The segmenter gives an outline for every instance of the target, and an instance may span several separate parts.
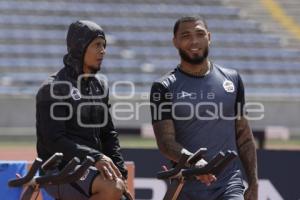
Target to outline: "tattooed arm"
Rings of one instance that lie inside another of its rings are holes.
[[[175,141],[175,132],[174,125],[172,120],[164,120],[153,123],[153,127],[158,147],[162,154],[167,158],[175,162],[178,162],[181,155],[181,151],[183,148],[180,144]]]
[[[151,102],[150,107],[152,119],[152,123],[156,139],[157,144],[160,151],[166,158],[171,160],[175,162],[178,162],[181,156],[181,152],[185,148],[175,140],[175,133],[176,133],[172,116],[171,112],[172,108],[172,103],[169,98],[166,97],[169,91],[165,86],[159,83],[154,83],[151,88],[150,101]],[[202,175],[195,177],[199,180],[204,184],[209,185],[216,180],[215,176],[211,174],[205,174],[207,175]],[[185,149],[187,153],[189,151]]]
[[[181,154],[181,150],[184,148],[180,144],[175,141],[175,130],[174,123],[172,118],[171,107],[172,103],[170,98],[167,98],[169,91],[164,85],[158,82],[154,82],[151,89],[150,100],[151,103],[150,107],[152,119],[152,123],[154,131],[156,137],[156,141],[160,151],[165,157],[175,162],[179,161]]]
[[[181,152],[184,148],[180,144],[175,141],[175,132],[174,125],[172,120],[164,120],[153,123],[153,127],[156,138],[156,141],[160,151],[165,157],[175,162],[178,162],[180,158],[181,154]],[[216,177],[214,175],[210,174],[204,174],[206,175],[202,175],[195,177],[200,181],[208,186],[213,182],[216,181]]]
[[[247,119],[244,118],[246,117],[242,117],[236,121],[237,145],[238,150],[240,159],[245,170],[249,186],[245,193],[245,200],[257,200],[258,198],[258,187],[257,166],[257,162],[256,149],[254,140],[253,135],[248,123]]]

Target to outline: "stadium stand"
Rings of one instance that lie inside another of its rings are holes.
[[[295,0],[287,0],[283,1],[275,0],[252,0],[251,4],[245,1],[237,0],[223,0],[224,4],[228,6],[233,6],[239,8],[243,10],[242,16],[249,19],[249,18],[254,20],[260,22],[260,27],[266,32],[270,32],[277,35],[281,38],[282,44],[290,48],[294,48],[299,49],[300,43],[300,15],[298,10],[300,5],[299,1]]]
[[[227,6],[222,0],[204,1],[191,0],[179,1],[175,4],[170,0],[165,1],[151,0],[142,1],[134,0],[122,0],[102,1],[88,0],[83,3],[78,1],[58,1],[42,0],[28,1],[12,0],[0,2],[0,94],[35,94],[39,85],[52,73],[59,69],[62,65],[62,57],[66,51],[65,42],[66,29],[70,23],[78,19],[90,19],[100,24],[108,34],[108,43],[107,54],[103,67],[103,71],[108,77],[110,85],[119,80],[132,80],[136,87],[136,92],[148,92],[152,81],[178,64],[178,58],[176,50],[172,46],[172,28],[175,21],[180,16],[190,14],[200,14],[207,18],[209,29],[212,33],[212,43],[211,56],[214,62],[226,67],[238,69],[243,78],[249,95],[291,95],[300,94],[300,50],[283,47],[281,40],[278,36],[264,33],[259,23],[242,17],[239,9]]]

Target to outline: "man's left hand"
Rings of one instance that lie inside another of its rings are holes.
[[[244,196],[245,200],[258,200],[258,184],[250,184],[246,190]]]

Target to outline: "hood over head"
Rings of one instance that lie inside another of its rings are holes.
[[[66,40],[67,44],[67,49],[68,53],[65,55],[63,60],[66,67],[71,67],[76,75],[77,76],[83,73],[83,62],[84,56],[86,49],[88,46],[95,38],[100,37],[104,39],[105,40],[105,44],[106,46],[106,41],[105,34],[102,28],[94,22],[85,20],[80,20],[71,24],[69,27]]]

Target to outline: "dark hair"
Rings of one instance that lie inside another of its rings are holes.
[[[208,28],[205,18],[199,15],[196,15],[192,16],[185,16],[180,18],[176,21],[174,26],[173,31],[174,36],[175,36],[180,24],[184,22],[190,22],[201,21],[204,25],[204,26],[207,30]]]

